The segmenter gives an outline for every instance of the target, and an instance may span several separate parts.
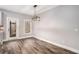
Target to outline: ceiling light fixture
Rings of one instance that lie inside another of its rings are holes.
[[[36,10],[37,5],[32,6],[34,7],[34,15],[32,19],[34,21],[40,21],[40,17],[38,15],[37,17]]]

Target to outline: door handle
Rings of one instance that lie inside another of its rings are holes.
[[[7,30],[10,31],[10,29]]]

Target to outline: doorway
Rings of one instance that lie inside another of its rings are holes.
[[[6,38],[7,40],[16,39],[18,38],[18,19],[16,18],[11,17],[7,17],[6,30]]]

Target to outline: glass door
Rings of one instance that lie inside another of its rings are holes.
[[[14,22],[10,21],[10,32],[9,30],[10,34],[10,37],[16,37],[16,22]]]

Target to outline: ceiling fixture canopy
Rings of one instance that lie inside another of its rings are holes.
[[[40,17],[38,15],[37,17],[36,10],[37,5],[32,6],[34,7],[34,14],[32,20],[35,21],[40,21]]]

